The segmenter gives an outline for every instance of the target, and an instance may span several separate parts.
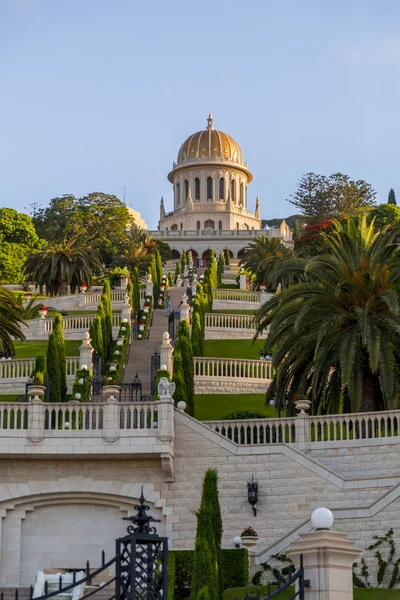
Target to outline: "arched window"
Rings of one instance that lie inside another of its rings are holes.
[[[224,200],[225,198],[225,180],[222,176],[219,181],[219,198],[220,200]]]
[[[210,219],[204,222],[204,226],[205,230],[207,228],[215,229],[215,222],[212,220]]]
[[[233,180],[231,182],[231,199],[233,203],[236,203],[236,182],[237,181]]]
[[[175,231],[178,230],[178,225],[176,224],[174,224],[171,226],[171,230]]]
[[[195,201],[200,201],[200,180],[197,176],[195,179]]]
[[[222,221],[220,220],[218,224],[218,229],[221,230],[222,230]]]
[[[236,223],[236,230],[239,230],[239,223]]]
[[[180,229],[183,230],[183,223],[180,223]]]
[[[200,221],[197,221],[197,230],[200,231],[201,227]]]
[[[180,202],[180,185],[178,182],[176,185],[176,205],[179,206]]]
[[[244,202],[244,185],[242,182],[240,185],[240,205],[243,206]]]
[[[188,180],[184,180],[184,203],[187,200],[189,191],[189,185]]]
[[[207,180],[207,200],[213,200],[213,184],[212,177],[208,177]]]

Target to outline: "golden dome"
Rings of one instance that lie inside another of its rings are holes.
[[[206,163],[227,163],[227,167],[233,164],[247,173],[250,181],[252,177],[243,158],[243,153],[238,143],[229,135],[214,128],[211,112],[207,120],[208,124],[206,129],[197,132],[188,137],[179,150],[176,163],[174,163],[172,172],[168,174],[168,179],[172,182],[174,173],[181,170],[183,168],[195,166]]]
[[[214,129],[213,123],[213,119],[210,112],[207,129],[192,134],[182,145],[178,153],[177,164],[178,165],[191,160],[210,160],[211,156],[213,160],[220,159],[243,164],[243,157],[241,149],[237,142],[229,135],[221,131]]]

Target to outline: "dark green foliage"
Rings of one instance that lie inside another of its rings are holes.
[[[159,286],[161,282],[162,278],[162,274],[163,268],[161,256],[160,251],[157,249],[155,253],[156,273],[157,279],[156,284]]]
[[[187,413],[193,417],[195,408],[194,405],[195,400],[194,393],[194,369],[192,345],[191,343],[189,326],[187,321],[181,321],[178,328],[178,340],[175,348],[180,352],[182,359],[182,370],[185,387],[186,395],[185,401],[187,405]]]
[[[180,267],[180,263],[178,260],[176,263],[175,269],[174,280],[174,284],[176,284],[179,274],[180,276],[181,271]]]
[[[252,583],[255,585],[260,581],[263,573],[264,572],[272,573],[275,579],[275,583],[278,583],[278,581],[282,581],[283,583],[290,577],[291,573],[295,570],[293,561],[289,559],[287,555],[283,553],[279,553],[275,555],[271,555],[269,560],[274,560],[274,564],[275,562],[282,563],[281,565],[271,566],[268,561],[261,563],[261,569],[255,573],[252,579]]]
[[[220,558],[222,537],[223,527],[218,492],[218,475],[216,470],[211,468],[206,471],[203,483],[203,489],[200,509],[200,513],[204,510],[209,511],[210,515],[210,520],[212,525],[216,552],[217,562],[219,568]],[[222,572],[218,567],[218,577],[220,594],[218,595],[222,596],[223,588]],[[200,526],[200,520],[198,523],[198,529]]]
[[[126,268],[122,268],[117,266],[111,270],[109,274],[109,278],[110,286],[112,287],[121,285],[121,279],[123,275],[127,276],[128,272]]]
[[[88,402],[90,398],[92,378],[92,372],[88,369],[83,369],[79,368],[76,372],[75,380],[73,385],[72,394],[72,400],[78,400],[81,402]],[[75,398],[75,394],[79,393],[82,397],[79,399]],[[83,380],[83,384],[79,382]]]
[[[199,590],[196,597],[196,600],[210,600],[210,596],[208,586],[205,586]]]
[[[388,198],[388,204],[396,205],[397,204],[395,195],[395,191],[391,188],[389,191]]]
[[[59,343],[54,331],[49,334],[47,353],[46,361],[47,369],[47,378],[46,383],[50,383],[50,402],[61,402],[62,397],[61,392],[61,379],[59,365]]]
[[[185,267],[188,263],[187,255],[185,250],[182,251],[181,260],[181,272],[183,273]]]
[[[171,272],[169,272],[168,275],[168,287],[172,287],[173,283],[173,277]]]
[[[90,333],[92,340],[92,344],[96,352],[100,355],[102,359],[102,364],[104,361],[104,353],[103,334],[102,327],[101,318],[98,313],[94,319],[92,327],[94,329]]]
[[[195,548],[194,552],[190,599],[195,600],[200,589],[206,586],[210,595],[210,600],[219,600],[220,596],[219,591],[217,550],[214,537],[211,513],[207,506],[200,509],[197,516],[198,521]]]
[[[172,599],[180,600],[189,596],[190,592],[194,553],[194,550],[176,550],[168,552],[168,564],[169,582],[172,577],[174,581],[174,595],[169,597]],[[244,587],[249,581],[248,551],[244,548],[240,549],[221,549],[221,557],[220,568],[222,572],[223,588],[225,589],[233,587]]]
[[[191,336],[193,356],[203,356],[203,334],[201,330],[201,321],[199,311],[193,312],[192,327],[192,331]]]
[[[247,409],[243,409],[241,410],[237,410],[233,411],[222,417],[223,420],[238,420],[251,419],[266,418],[267,416],[265,414]]]
[[[140,308],[140,293],[139,276],[139,272],[136,266],[133,270],[132,275],[132,280],[133,292],[132,290],[134,304],[133,302],[132,306],[133,310],[138,314],[139,314]]]
[[[176,556],[174,552],[168,552],[168,600],[175,600],[176,596],[175,597],[176,574]]]
[[[396,551],[394,539],[394,531],[391,527],[384,536],[373,535],[375,542],[367,547],[368,551],[375,551],[374,555],[377,561],[376,578],[376,584],[372,584],[369,580],[369,570],[366,562],[364,558],[361,559],[361,567],[358,575],[354,569],[358,568],[358,563],[353,563],[353,582],[355,586],[364,588],[379,587],[383,582],[389,566],[393,566],[388,586],[391,590],[398,581],[400,561],[400,557],[395,560]],[[383,558],[382,553],[378,548],[385,551],[386,559]]]
[[[222,280],[224,269],[224,257],[223,253],[221,253],[218,260],[217,269],[217,287],[220,287],[222,284]]]
[[[43,354],[39,354],[38,356],[37,354],[35,361],[34,374],[38,373],[36,372],[46,373],[46,356]]]
[[[225,265],[229,266],[230,264],[230,252],[227,248],[225,251]]]
[[[374,218],[374,224],[376,229],[381,229],[387,225],[398,226],[400,222],[400,207],[396,205],[392,204],[381,204],[371,209],[368,214],[367,217],[368,222],[371,222]]]
[[[174,354],[173,371],[173,382],[175,383],[176,387],[174,394],[175,406],[181,401],[186,402],[186,390],[182,366],[182,357],[179,349],[175,348]]]
[[[65,345],[62,324],[62,316],[58,313],[54,316],[53,327],[53,332],[57,340],[58,348],[58,365],[60,381],[60,385],[61,401],[66,401],[67,389],[66,364]]]
[[[159,400],[158,389],[158,385],[160,381],[160,379],[164,377],[168,379],[168,381],[171,381],[171,376],[169,371],[168,370],[158,369],[156,373],[155,389],[154,391],[153,400]]]

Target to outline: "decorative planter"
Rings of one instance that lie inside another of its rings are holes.
[[[32,299],[32,295],[31,293],[27,293],[25,296],[25,300],[28,301],[30,301]]]
[[[42,396],[44,396],[46,389],[47,388],[43,385],[37,384],[33,384],[29,386],[28,387],[28,394],[32,396],[33,396],[32,401],[40,401],[42,400]]]
[[[266,290],[266,285],[260,285],[259,288],[261,292],[265,292]]]
[[[149,312],[149,308],[148,307],[144,307],[143,312],[147,314]]]
[[[119,385],[113,384],[109,384],[111,385],[107,385],[103,386],[103,392],[105,395],[107,400],[113,398],[117,399],[118,396],[120,392],[121,388]]]
[[[249,548],[253,547],[258,541],[258,536],[241,536],[241,542],[244,547]]]
[[[145,325],[139,325],[139,331],[143,331],[145,327]]]
[[[48,311],[46,310],[38,310],[38,313],[40,317],[44,319],[46,316]]]
[[[300,399],[295,402],[295,405],[296,409],[300,411],[298,415],[306,415],[311,405],[311,401],[310,401],[306,399]]]

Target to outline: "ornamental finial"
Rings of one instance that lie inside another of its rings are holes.
[[[214,120],[212,116],[212,114],[210,110],[209,115],[207,120],[208,124],[207,129],[209,130],[213,130],[214,128],[213,122]]]
[[[145,504],[145,499],[143,493],[143,485],[141,489],[141,494],[138,505],[134,505],[134,509],[138,511],[136,515],[131,517],[124,517],[123,520],[127,520],[132,521],[133,525],[128,526],[127,530],[129,534],[133,534],[137,533],[144,534],[156,534],[156,527],[150,527],[150,522],[160,522],[160,520],[156,519],[151,516],[146,514],[150,507]]]

